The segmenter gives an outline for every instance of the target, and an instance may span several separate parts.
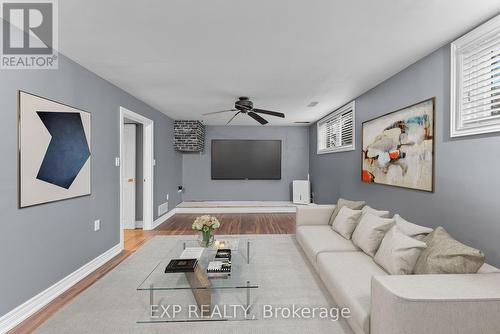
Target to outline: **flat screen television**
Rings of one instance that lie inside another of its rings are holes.
[[[211,175],[213,180],[237,180],[241,179],[254,180],[277,180],[281,179],[281,140],[212,140],[211,145]]]

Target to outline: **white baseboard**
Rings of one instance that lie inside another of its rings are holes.
[[[17,307],[0,318],[0,333],[5,333],[13,328],[56,298],[94,271],[117,255],[123,250],[122,244],[118,244],[113,247],[64,278]]]
[[[178,208],[174,208],[156,219],[153,223],[152,229],[154,229],[171,217],[176,213],[177,213]]]
[[[296,213],[296,207],[292,206],[286,207],[202,207],[190,208],[188,207],[176,208],[176,213]]]

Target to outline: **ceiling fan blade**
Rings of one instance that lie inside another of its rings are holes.
[[[213,112],[202,114],[203,116],[215,114],[227,112],[234,111],[236,111],[236,109],[229,109],[231,110],[226,110]]]
[[[259,113],[265,114],[278,117],[285,118],[285,114],[280,112],[268,111],[269,110],[258,109],[254,108],[253,111]]]
[[[268,121],[263,118],[259,115],[252,111],[251,111],[246,114],[248,115],[257,121],[262,125],[264,125],[268,123]]]
[[[230,121],[231,123],[235,117],[239,114],[241,113],[239,112],[238,112],[232,116],[230,120],[225,124],[228,125],[229,125]]]

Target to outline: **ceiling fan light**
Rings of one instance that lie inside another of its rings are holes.
[[[203,114],[204,115],[210,115],[222,113],[230,111],[238,111],[233,116],[226,124],[227,125],[232,122],[235,117],[240,113],[245,114],[249,116],[262,125],[268,124],[268,121],[258,114],[270,115],[276,117],[285,118],[285,114],[280,112],[271,111],[262,109],[253,108],[253,102],[247,97],[239,97],[237,101],[236,101],[234,105],[234,109],[214,112]]]

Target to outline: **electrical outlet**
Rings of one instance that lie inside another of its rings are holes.
[[[115,166],[118,167],[120,166],[120,158],[119,157],[115,157]]]
[[[100,220],[95,220],[94,223],[94,231],[99,231],[100,229]]]

